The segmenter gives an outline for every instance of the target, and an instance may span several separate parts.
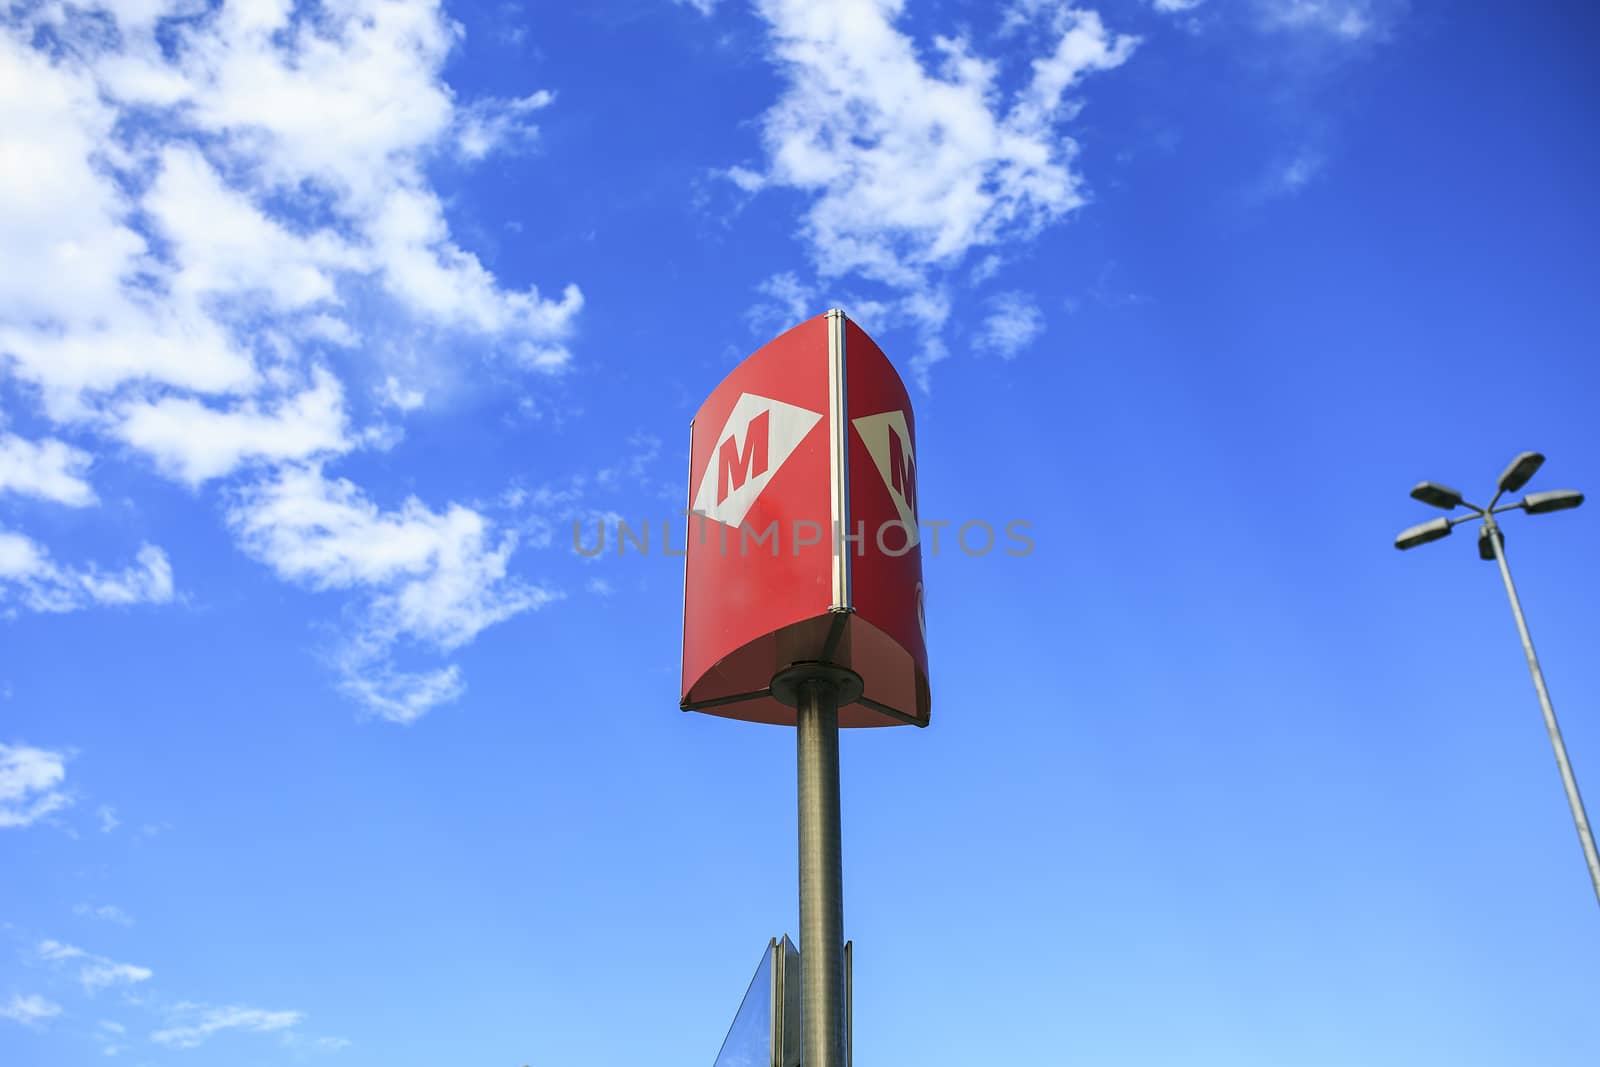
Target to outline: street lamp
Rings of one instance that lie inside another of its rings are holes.
[[[1478,544],[1480,558],[1497,562],[1505,586],[1542,711],[1595,893],[1600,903],[1600,859],[1578,787],[1504,553],[1504,536],[1494,515],[1519,508],[1531,516],[1578,507],[1585,501],[1582,493],[1570,489],[1533,493],[1516,502],[1499,504],[1501,496],[1519,491],[1545,461],[1542,453],[1525,452],[1515,457],[1498,479],[1497,491],[1487,507],[1479,507],[1464,500],[1459,492],[1433,482],[1422,482],[1411,491],[1412,498],[1446,510],[1465,505],[1470,514],[1433,520],[1404,530],[1395,540],[1396,549],[1406,550],[1448,536],[1455,525],[1481,518]]]
[[[1451,519],[1441,518],[1408,528],[1397,537],[1396,546],[1403,550],[1440,539],[1449,535],[1452,531],[1454,523]]]
[[[1536,452],[1524,452],[1514,458],[1499,478],[1497,487],[1499,491],[1497,495],[1520,490],[1531,478],[1543,464],[1545,456]]]
[[[1432,482],[1421,482],[1409,493],[1412,498],[1433,506],[1446,510],[1452,510],[1463,503],[1462,494],[1457,490]]]
[[[1528,514],[1541,514],[1574,508],[1584,503],[1584,494],[1568,489],[1529,494],[1519,503]]]

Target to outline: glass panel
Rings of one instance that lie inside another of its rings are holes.
[[[788,936],[782,937],[784,968],[784,1000],[782,1012],[783,1055],[781,1061],[782,1067],[801,1067],[802,1051],[802,1010],[800,953]]]
[[[713,1067],[771,1067],[773,947],[769,944],[735,1017]]]

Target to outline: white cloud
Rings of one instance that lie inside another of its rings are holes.
[[[788,83],[780,99],[762,118],[765,169],[733,168],[728,176],[748,192],[772,186],[801,190],[811,198],[799,229],[816,270],[824,278],[851,276],[886,285],[899,294],[889,314],[916,326],[925,349],[913,362],[912,374],[926,385],[928,368],[947,354],[940,337],[951,299],[942,281],[970,252],[1026,241],[1086,202],[1081,179],[1071,166],[1078,146],[1061,128],[1078,110],[1069,96],[1085,75],[1125,63],[1138,41],[1107,30],[1097,13],[1050,1],[1024,4],[1016,17],[1041,21],[1052,46],[1032,60],[1017,90],[1001,92],[1001,63],[976,55],[965,37],[938,36],[926,58],[909,35],[896,27],[903,0],[760,0],[758,9],[771,25],[773,56]]]
[[[430,636],[453,639],[476,627],[446,624],[440,612],[424,610],[424,604],[460,606],[459,596],[427,597],[423,589],[459,594],[476,588],[477,582],[451,582],[446,575],[462,571],[497,570],[508,545],[487,545],[488,522],[480,514],[457,504],[435,513],[413,497],[395,511],[383,512],[347,480],[326,478],[317,466],[284,469],[273,481],[253,488],[230,514],[248,549],[286,578],[320,589],[411,583],[409,619],[431,619]]]
[[[238,520],[315,468],[322,504],[359,510],[364,497],[347,481],[321,481],[321,466],[356,448],[388,447],[402,435],[396,426],[360,427],[326,349],[345,348],[344,359],[382,359],[394,337],[437,353],[413,376],[434,386],[458,369],[464,347],[541,374],[563,370],[584,297],[572,283],[547,298],[535,285],[508,283],[456,240],[427,169],[446,150],[474,160],[534,136],[533,117],[555,98],[537,87],[506,99],[458,100],[442,74],[462,31],[437,0],[322,0],[223,5],[198,17],[189,0],[88,0],[69,18],[56,3],[20,7],[0,29],[0,313],[0,379],[16,380],[48,421],[114,444],[191,488],[230,478],[231,519],[246,547],[291,580],[360,591],[365,622],[353,647],[378,651],[364,678],[409,718],[462,688],[456,667],[407,674],[389,662],[394,643],[414,639],[447,651],[546,596],[508,575],[511,540],[497,539],[475,512],[451,504],[431,513],[414,502],[389,520],[374,510],[366,529],[404,541],[415,530],[433,537],[433,547],[395,567],[356,561],[366,547],[294,526],[295,515]],[[171,568],[162,550],[148,545],[121,571],[61,563],[23,531],[0,530],[0,613],[173,599]],[[96,455],[51,436],[36,442],[0,435],[0,489],[82,507],[95,501],[85,474]],[[403,414],[421,405],[424,393],[391,380],[379,403]],[[343,553],[327,571],[296,569],[298,551]]]
[[[33,442],[10,433],[0,433],[0,494],[9,492],[36,497],[73,507],[82,507],[96,502],[95,494],[85,477],[93,459],[89,453],[55,439]]]
[[[82,958],[88,954],[82,949],[52,940],[45,940],[39,944],[37,951],[40,958],[49,961],[58,961]]]
[[[560,366],[582,296],[569,284],[558,300],[504,288],[476,257],[452,242],[438,197],[425,183],[423,161],[457,129],[470,154],[480,154],[527,129],[526,117],[553,99],[547,91],[455,107],[440,73],[458,32],[433,0],[358,0],[301,10],[283,3],[224,8],[211,18],[167,25],[176,42],[166,49],[153,36],[153,17],[177,11],[177,5],[158,2],[109,7],[121,39],[58,27],[74,44],[55,63],[23,43],[29,21],[0,38],[0,127],[7,131],[0,161],[0,240],[10,251],[0,277],[0,342],[19,376],[45,388],[54,411],[71,412],[90,393],[141,380],[203,392],[251,393],[262,387],[259,312],[287,315],[314,309],[322,332],[340,320],[355,334],[340,290],[349,285],[375,286],[425,320],[502,340],[502,347],[538,367]],[[163,122],[139,122],[139,136],[117,133],[117,122],[137,107],[156,107]],[[307,216],[329,220],[318,229],[305,226]]]
[[[283,461],[335,454],[349,449],[342,389],[331,374],[321,367],[313,369],[311,387],[286,396],[268,410],[253,400],[244,400],[223,411],[191,398],[165,397],[159,400],[132,402],[119,409],[115,435],[154,458],[160,468],[192,486],[230,473],[247,461]]]
[[[682,6],[689,6],[702,15],[707,16],[712,15],[719,0],[675,0],[676,3]]]
[[[348,480],[327,478],[318,466],[283,468],[274,479],[245,491],[230,512],[230,520],[246,549],[285,578],[318,590],[355,589],[366,593],[366,612],[338,658],[347,689],[376,713],[395,721],[412,721],[435,705],[456,699],[462,688],[455,666],[418,673],[397,670],[389,656],[399,641],[419,641],[443,652],[460,647],[490,625],[548,603],[556,594],[511,577],[506,566],[517,541],[514,532],[497,536],[489,519],[459,504],[436,512],[412,497],[395,510],[383,511]]]
[[[1358,41],[1385,34],[1393,20],[1406,7],[1406,0],[1257,0],[1257,8],[1263,27],[1272,30],[1314,31],[1347,41]]]
[[[413,311],[443,325],[507,336],[510,354],[526,367],[545,371],[560,370],[571,358],[564,343],[584,302],[578,287],[568,284],[559,300],[545,300],[536,291],[508,292],[499,288],[493,275],[474,256],[450,242],[442,205],[435,193],[417,188],[394,188],[377,204],[367,227],[379,260],[384,264],[384,283],[389,293]]]
[[[22,745],[0,744],[0,828],[25,827],[71,804],[71,797],[60,788],[65,778],[65,754]]]
[[[122,909],[114,905],[107,905],[93,906],[86,904],[79,904],[73,908],[74,914],[96,918],[123,926],[132,926],[134,922],[133,918]]]
[[[753,332],[764,335],[771,334],[795,324],[825,309],[815,307],[815,290],[801,281],[794,272],[782,272],[769,277],[756,287],[763,299],[746,311],[746,318]]]
[[[89,953],[78,947],[52,940],[44,940],[37,946],[37,953],[40,959],[48,962],[73,964],[78,969],[78,979],[86,991],[90,992],[116,985],[130,985],[146,981],[154,974],[149,968],[113,961],[107,958]]]
[[[1042,313],[1032,298],[1022,292],[1007,292],[996,295],[989,303],[989,312],[985,318],[976,339],[977,348],[995,353],[1006,359],[1014,358],[1043,332],[1045,323]]]
[[[92,564],[82,567],[66,567],[56,563],[45,548],[24,535],[0,528],[0,614],[7,612],[7,602],[13,600],[28,610],[61,614],[93,605],[126,606],[141,603],[165,603],[173,598],[172,568],[163,550],[149,544],[143,545],[135,554],[135,562],[115,571],[105,572]]]
[[[210,1007],[182,1003],[174,1010],[179,1024],[153,1032],[150,1036],[153,1042],[171,1047],[185,1049],[198,1047],[215,1034],[227,1030],[261,1033],[279,1032],[295,1028],[305,1017],[300,1011],[271,1011],[240,1006]]]
[[[83,965],[79,975],[80,981],[86,989],[92,990],[118,984],[130,984],[142,982],[150,978],[153,972],[148,968],[97,958]]]
[[[113,147],[117,110],[102,100],[93,74],[81,65],[55,63],[18,39],[21,27],[0,31],[0,245],[8,250],[0,260],[0,358],[9,357],[13,374],[42,388],[47,408],[61,415],[78,408],[83,390],[105,390],[129,380],[152,381],[206,391],[248,387],[255,377],[251,362],[219,326],[191,303],[154,300],[136,278],[158,267],[147,242],[130,223],[134,203],[108,170],[105,151]]]
[[[103,1055],[110,1056],[115,1056],[126,1050],[127,1046],[121,1042],[126,1032],[126,1028],[123,1024],[110,1020],[99,1020],[93,1036],[100,1043]]]
[[[340,688],[368,710],[388,721],[403,724],[414,722],[435,708],[455,702],[466,691],[460,668],[454,664],[429,670],[409,671],[397,668],[389,654],[389,643],[380,636],[371,640],[354,639],[340,651],[334,660],[341,674]]]
[[[1153,7],[1159,11],[1169,13],[1178,13],[1191,10],[1199,6],[1204,0],[1152,0]]]
[[[1064,94],[1084,73],[1118,66],[1131,54],[1135,39],[1108,33],[1095,12],[1062,8],[1055,49],[1032,62],[1032,76],[1005,111],[996,107],[996,63],[976,56],[962,37],[935,37],[933,69],[923,63],[911,38],[894,27],[901,1],[765,0],[758,7],[772,25],[775,56],[789,81],[783,96],[762,120],[769,161],[762,184],[797,188],[815,194],[802,226],[819,270],[826,276],[853,273],[895,284],[916,284],[926,268],[951,265],[973,248],[1027,236],[1084,202],[1069,162],[1076,145],[1054,128],[1065,113]]]
[[[1318,152],[1307,150],[1297,154],[1280,168],[1273,183],[1275,192],[1296,192],[1310,182],[1322,171],[1325,161],[1323,156]]]
[[[141,201],[159,233],[171,243],[174,268],[170,280],[174,299],[197,302],[216,294],[256,294],[277,311],[290,311],[336,301],[334,269],[362,267],[363,256],[340,237],[324,232],[301,237],[257,208],[247,193],[230,187],[197,147],[187,144],[168,147],[159,154],[157,177]]]
[[[385,406],[394,408],[402,412],[408,412],[422,407],[426,400],[426,393],[421,389],[402,386],[398,378],[392,375],[386,377],[382,386],[376,391],[379,402]]]
[[[298,335],[307,340],[320,341],[341,348],[353,348],[361,342],[362,336],[348,321],[323,313],[318,313],[300,320],[295,325]]]
[[[972,285],[978,285],[994,277],[998,272],[1003,264],[1002,258],[997,254],[992,253],[987,255],[974,266],[970,272],[969,281]]]
[[[518,141],[526,142],[535,137],[538,129],[529,121],[529,116],[554,102],[554,94],[548,91],[540,91],[521,98],[505,100],[494,98],[479,100],[464,109],[458,122],[457,137],[458,150],[465,159],[476,162],[494,151]]]
[[[337,1052],[354,1044],[348,1039],[336,1036],[321,1036],[313,1037],[293,1032],[288,1032],[283,1034],[280,1040],[281,1045],[297,1054],[297,1058],[303,1058],[304,1052],[323,1053]]]
[[[103,833],[109,833],[115,830],[120,824],[115,808],[109,805],[102,805],[97,808],[96,813],[100,823],[100,828]]]
[[[36,994],[22,995],[16,993],[10,1000],[0,1004],[0,1017],[28,1025],[34,1025],[61,1014],[62,1010],[59,1005]]]

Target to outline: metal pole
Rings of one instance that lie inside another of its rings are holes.
[[[799,683],[797,713],[798,798],[803,1067],[845,1067],[843,996],[844,950],[838,716],[839,689],[832,681],[812,679]]]
[[[1600,859],[1575,776],[1570,764],[1559,727],[1513,581],[1505,558],[1500,532],[1492,516],[1485,514],[1485,520],[1490,542],[1504,582],[1556,759],[1598,902],[1600,902]]]

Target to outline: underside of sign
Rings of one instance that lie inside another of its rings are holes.
[[[757,722],[794,724],[793,700],[774,679],[800,665],[826,665],[860,677],[860,695],[840,709],[840,726],[927,725],[930,707],[916,495],[915,423],[905,386],[877,345],[841,311],[834,310],[794,327],[742,362],[710,395],[692,423],[681,708]]]

